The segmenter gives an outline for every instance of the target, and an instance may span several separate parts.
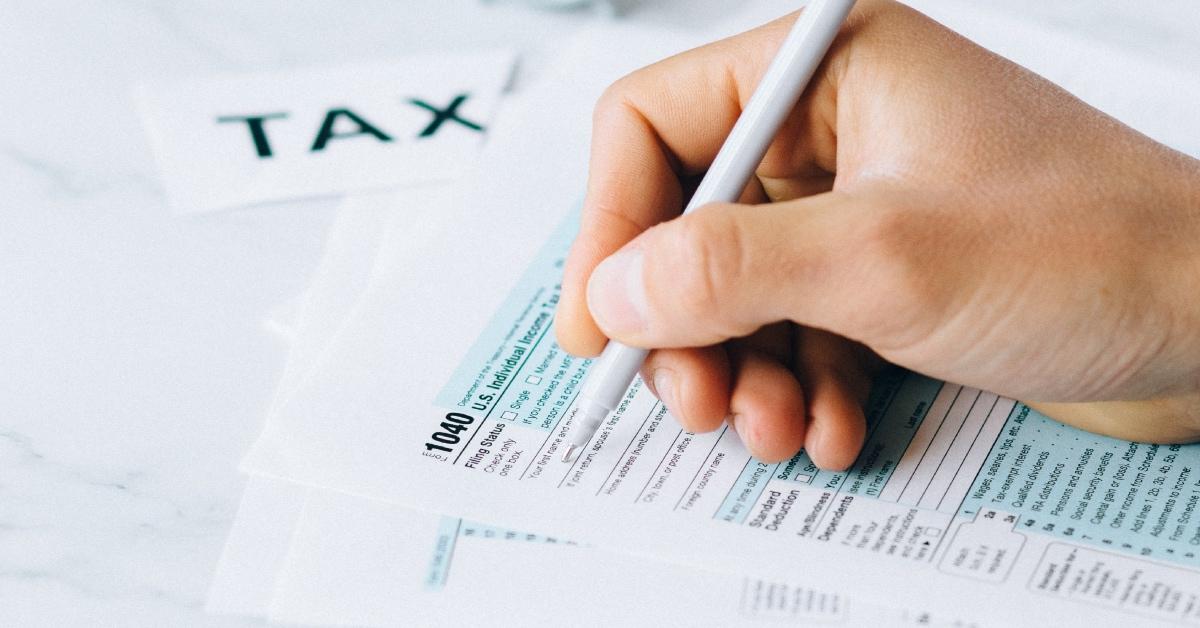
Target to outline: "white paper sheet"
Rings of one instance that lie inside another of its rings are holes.
[[[375,274],[377,258],[400,259],[424,237],[427,229],[450,211],[451,189],[444,185],[425,185],[392,192],[353,195],[344,200],[329,234],[324,253],[307,291],[272,314],[267,327],[277,328],[280,336],[290,341],[288,360],[278,386],[274,406],[287,397],[305,378],[346,319]],[[218,564],[205,608],[213,613],[266,616],[276,580],[290,545],[291,532],[306,499],[307,490],[290,483],[252,477],[247,484],[239,511]]]
[[[138,92],[139,105],[172,206],[180,213],[199,212],[297,198],[387,188],[402,184],[451,180],[462,174],[464,165],[473,159],[502,92],[511,75],[515,56],[506,50],[415,55],[391,61],[255,75],[219,77],[141,86]]]
[[[430,195],[410,190],[407,194],[415,200],[429,200],[428,204],[403,203],[403,197],[392,193],[354,196],[343,201],[330,232],[324,254],[308,290],[270,317],[267,325],[291,342],[288,360],[275,399],[283,399],[303,378],[351,310],[368,283],[385,234],[411,216],[420,220],[423,212],[443,210],[435,199],[421,199]],[[239,510],[216,570],[205,608],[213,613],[264,616],[272,598],[275,581],[291,543],[291,530],[303,507],[307,491],[293,484],[252,478],[247,484]]]
[[[292,543],[292,532],[304,506],[308,491],[300,485],[252,477],[244,491],[237,515],[231,528],[209,588],[204,610],[213,614],[265,617],[273,599],[277,579],[282,570]]]
[[[774,619],[817,624],[902,624],[979,626],[913,610],[892,610],[829,593],[696,571],[647,560],[632,565],[626,557],[597,550],[574,547],[539,536],[504,532],[485,526],[349,496],[309,490],[293,483],[251,476],[212,585],[207,608],[212,613],[264,617],[287,624],[346,625],[453,625],[482,615],[503,616],[506,623],[535,622],[550,616],[568,616],[581,625],[641,625],[665,622],[720,626]],[[368,284],[380,252],[411,250],[420,233],[408,223],[415,199],[425,201],[420,209],[427,214],[448,212],[435,193],[417,194],[407,189],[399,194],[350,198],[343,204],[315,279],[290,320],[278,322],[296,339],[280,389],[282,398],[303,378]]]
[[[569,618],[572,626],[667,625],[712,626],[757,625],[769,620],[803,624],[979,626],[971,622],[940,618],[926,612],[897,611],[795,587],[714,574],[569,544],[562,540],[516,532],[335,493],[312,491],[296,524],[291,548],[277,584],[269,615],[273,622],[383,626],[409,624],[459,626],[485,616],[502,625],[533,625],[554,617]]]

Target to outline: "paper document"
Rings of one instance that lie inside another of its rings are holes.
[[[306,292],[289,303],[287,319],[274,318],[267,323],[292,340],[285,369],[279,383],[275,402],[286,398],[304,380],[370,282],[378,258],[395,259],[413,241],[422,238],[422,226],[437,222],[435,217],[448,212],[449,194],[445,186],[410,187],[399,193],[358,194],[343,200],[330,231],[322,258]],[[273,596],[275,581],[290,546],[291,530],[303,507],[306,491],[287,483],[253,479],[248,484],[208,594],[206,609],[214,613],[264,616]],[[385,234],[405,233],[407,238],[385,237]]]
[[[219,77],[141,86],[138,95],[140,109],[173,208],[183,214],[306,197],[321,196],[457,178],[477,153],[483,134],[512,72],[514,55],[506,51],[415,55],[395,60],[268,74]]]
[[[572,617],[572,625],[674,625],[707,626],[761,625],[765,620],[814,625],[912,625],[972,627],[984,624],[941,618],[927,612],[892,610],[798,587],[706,573],[650,560],[637,560],[547,536],[519,532],[335,493],[308,491],[288,483],[255,478],[248,487],[230,542],[243,559],[218,573],[215,590],[270,591],[257,607],[223,608],[210,602],[210,610],[261,616],[283,624],[389,626],[401,624],[458,625],[485,614],[503,625],[543,622],[547,617]]]
[[[249,482],[210,590],[207,608],[212,613],[258,616],[289,624],[338,624],[386,626],[412,622],[418,615],[424,625],[452,625],[486,613],[512,623],[555,615],[579,617],[576,623],[640,625],[651,621],[722,626],[773,619],[818,624],[851,624],[979,626],[958,616],[952,620],[910,607],[892,610],[829,592],[686,569],[652,560],[636,560],[540,535],[521,533],[336,493],[313,491],[292,483],[256,477]],[[422,235],[412,220],[448,212],[444,191],[407,189],[394,194],[351,197],[341,207],[315,278],[292,318],[275,323],[295,340],[279,390],[285,398],[326,347],[370,280],[378,258],[395,258],[390,252],[410,250]],[[564,546],[568,552],[526,547],[529,543]],[[658,589],[662,582],[672,582],[672,594],[664,596]],[[602,592],[579,581],[605,583]],[[498,550],[490,541],[515,541]]]
[[[804,454],[773,465],[752,459],[730,429],[702,435],[684,432],[639,382],[574,464],[558,461],[571,409],[589,362],[566,355],[552,342],[562,258],[572,238],[586,167],[587,123],[592,101],[612,78],[660,53],[665,39],[630,33],[615,53],[607,36],[587,41],[564,63],[573,78],[569,92],[552,82],[526,95],[530,115],[491,138],[487,171],[460,203],[474,208],[430,238],[415,262],[379,276],[318,367],[274,415],[244,466],[254,472],[458,516],[721,572],[820,588],[900,607],[914,600],[935,613],[955,613],[967,599],[985,623],[1087,625],[1121,618],[1144,625],[1200,623],[1200,516],[1200,447],[1132,444],[1067,428],[1011,400],[899,371],[882,378],[871,396],[867,444],[852,469],[838,473],[818,470]]]
[[[1008,399],[899,372],[876,386],[870,406],[870,432],[861,458],[848,473],[821,472],[802,454],[785,463],[765,464],[751,458],[729,429],[703,435],[683,432],[638,382],[622,406],[574,465],[558,462],[565,418],[587,363],[566,355],[553,344],[550,320],[560,249],[538,266],[541,276],[526,276],[519,297],[509,301],[431,408],[441,416],[401,431],[416,446],[396,454],[411,457],[413,475],[428,466],[457,469],[455,490],[481,502],[502,494],[495,487],[467,475],[499,478],[524,492],[515,505],[535,509],[542,516],[524,520],[613,544],[617,539],[595,533],[588,521],[563,524],[560,509],[574,510],[612,526],[622,519],[570,500],[542,497],[546,489],[592,500],[604,510],[626,505],[628,525],[612,528],[630,533],[637,518],[652,517],[661,525],[657,535],[642,527],[640,542],[624,544],[645,551],[675,538],[677,558],[716,568],[736,566],[738,554],[698,561],[685,555],[700,530],[675,524],[720,522],[747,532],[735,546],[800,551],[811,545],[840,550],[842,561],[876,561],[901,573],[900,560],[928,569],[930,579],[1008,584],[1014,597],[1035,593],[1168,619],[1197,619],[1196,549],[1200,528],[1195,516],[1200,484],[1193,471],[1200,462],[1197,447],[1139,445],[1087,434],[1051,421]],[[804,581],[804,572],[777,557],[769,572]],[[448,502],[453,511],[485,513],[459,498]],[[408,493],[396,491],[383,496],[406,500]],[[427,508],[442,502],[421,500],[417,505]],[[822,581],[843,582],[832,573]],[[392,419],[412,421],[416,413]]]

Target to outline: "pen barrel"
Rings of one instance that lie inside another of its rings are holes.
[[[603,408],[606,414],[617,408],[648,354],[648,350],[628,346],[616,341],[610,341],[590,369],[583,387],[580,393],[581,403],[591,404]]]
[[[836,36],[842,23],[854,4],[854,0],[813,0],[803,9],[734,125],[686,208],[684,214],[708,203],[738,201],[746,185],[761,162],[782,123],[791,113]]]
[[[740,115],[686,208],[685,213],[710,202],[736,202],[762,160],[780,126],[794,108],[854,4],[854,0],[813,0],[800,14]],[[573,448],[586,443],[599,427],[605,416],[617,408],[648,354],[648,350],[630,347],[611,340],[591,369],[580,392],[576,424],[570,439]]]

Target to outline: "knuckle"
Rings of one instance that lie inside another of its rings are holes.
[[[621,201],[621,195],[623,191],[614,185],[604,189],[591,191],[584,209],[583,226],[589,234],[625,234],[630,237],[645,230],[648,225],[642,220],[635,219],[630,213],[628,209]]]
[[[872,257],[890,259],[904,250],[905,230],[907,222],[913,218],[893,206],[878,204],[863,214],[857,222],[859,231],[858,238],[861,250]]]
[[[706,320],[719,327],[713,331],[721,335],[732,335],[729,322],[721,317],[720,300],[727,295],[740,271],[742,254],[740,230],[737,223],[728,213],[712,209],[680,218],[668,250],[673,262],[669,266],[673,268],[672,275],[663,279],[675,284],[678,297],[675,306],[681,315],[694,320]]]
[[[868,278],[869,287],[859,292],[862,299],[858,309],[865,333],[870,336],[896,339],[900,335],[916,333],[929,307],[938,297],[937,277],[931,271],[926,225],[928,220],[918,212],[884,204],[867,213],[860,225],[857,250],[850,251],[857,259],[863,276]]]
[[[633,88],[636,72],[618,79],[606,87],[597,101],[593,110],[593,118],[594,124],[598,124],[613,113],[626,107]]]

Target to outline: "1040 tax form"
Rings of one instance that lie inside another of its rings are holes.
[[[915,606],[889,607],[827,591],[697,570],[658,561],[642,561],[631,571],[624,556],[545,535],[526,533],[363,498],[254,476],[248,484],[210,590],[207,607],[210,612],[254,616],[289,624],[388,626],[400,624],[459,625],[486,615],[503,617],[506,624],[536,623],[548,616],[587,617],[575,623],[591,625],[648,625],[658,623],[715,626],[759,625],[764,619],[809,624],[884,625],[910,624],[964,628],[982,628],[984,624],[970,620],[970,608],[958,617],[932,613]],[[302,300],[275,315],[272,326],[293,340],[280,394],[283,398],[325,347],[370,278],[375,258],[389,259],[418,239],[414,221],[450,210],[444,186],[349,198],[340,209],[315,278]],[[577,585],[579,581],[604,582],[603,595]],[[671,595],[661,595],[659,586],[671,582]]]

